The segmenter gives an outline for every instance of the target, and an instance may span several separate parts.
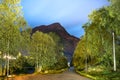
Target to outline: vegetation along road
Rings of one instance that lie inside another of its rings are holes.
[[[56,74],[48,74],[44,75],[40,74],[33,74],[21,76],[16,76],[15,78],[11,79],[8,80],[89,80],[91,79],[81,76],[73,71],[67,71],[62,73]]]

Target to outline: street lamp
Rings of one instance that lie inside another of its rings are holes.
[[[114,67],[114,71],[116,71],[116,60],[115,47],[115,35],[114,31],[112,31],[113,41],[113,57]]]

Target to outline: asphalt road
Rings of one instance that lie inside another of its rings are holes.
[[[32,74],[21,76],[17,76],[14,78],[8,80],[89,80],[91,79],[81,76],[73,71],[74,70],[68,70],[62,73],[56,74],[49,74],[41,75],[43,74],[38,74],[34,75],[36,74]]]

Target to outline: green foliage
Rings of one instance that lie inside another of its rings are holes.
[[[27,69],[27,68],[32,67],[34,68],[34,65],[32,65],[29,63],[29,59],[27,57],[23,56],[19,56],[16,60],[10,60],[10,73],[24,73],[28,72]]]
[[[116,19],[120,20],[120,14],[119,16],[120,12],[120,7],[119,3],[120,5],[120,0],[110,0],[111,5],[108,7],[108,9],[110,13],[111,17],[116,17]]]
[[[23,14],[21,9],[22,9],[20,4],[20,0],[0,0],[0,50],[2,53],[2,57],[1,57],[2,59],[4,55],[11,56],[12,56],[16,57],[20,51],[20,53],[22,53],[22,55],[25,55],[18,58],[14,61],[12,59],[12,61],[10,60],[10,68],[11,72],[19,72],[23,71],[24,67],[27,66],[35,65],[36,67],[36,69],[40,69],[41,66],[41,70],[52,69],[57,65],[58,66],[54,69],[59,69],[63,68],[67,65],[67,61],[63,54],[63,46],[59,37],[55,34],[51,33],[48,35],[38,31],[32,35],[31,34],[32,29],[26,26],[27,25],[25,20],[24,19]],[[7,58],[4,65],[9,69],[9,61]],[[30,58],[25,58],[24,56],[28,56]],[[28,62],[27,60],[29,60],[29,63]],[[30,65],[26,65],[29,64],[31,64]]]
[[[84,66],[85,58],[85,40],[83,38],[78,44],[78,46],[77,46],[73,56],[73,61],[72,61],[75,68],[80,69],[84,69],[85,64]],[[79,66],[80,64],[80,68]]]
[[[26,23],[23,17],[21,10],[21,6],[18,4],[20,4],[20,0],[11,0],[13,1],[7,0],[1,0],[0,9],[0,30],[1,34],[0,39],[0,47],[1,45],[0,50],[1,51],[4,53],[16,54],[14,53],[16,53],[18,46],[19,48],[20,33],[20,28],[25,26],[26,24]]]
[[[97,80],[119,80],[120,79],[120,75],[119,72],[112,72],[108,71],[100,72],[93,71],[88,73],[89,74],[95,78]]]
[[[56,64],[56,59],[55,48],[55,44],[52,38],[48,35],[41,32],[38,32],[38,31],[34,33],[31,38],[31,51],[29,51],[33,53],[31,54],[34,59],[36,66],[36,67],[38,70],[41,65],[42,69],[46,69],[47,67],[52,66],[55,62]]]
[[[56,33],[50,32],[49,34],[52,38],[54,41],[56,45],[55,46],[55,51],[57,55],[56,56],[57,62],[53,65],[55,66],[51,66],[54,67],[54,69],[60,69],[68,67],[67,66],[67,59],[64,55],[63,50],[63,44],[62,40]]]
[[[18,54],[20,46],[20,42],[19,41],[21,38],[20,28],[26,26],[26,23],[24,19],[21,11],[20,0],[0,0],[0,33],[1,31],[0,36],[0,51],[1,51],[3,56],[5,55],[10,56],[14,56],[12,55],[16,56]],[[7,66],[7,69],[9,69],[9,62],[7,58],[5,62],[4,64],[6,64],[3,66]],[[7,71],[8,73],[8,70]]]
[[[39,32],[38,31],[34,33],[31,38],[31,44],[30,42],[31,46],[30,51],[31,60],[34,61],[31,63],[35,63],[36,67],[36,71],[41,72],[39,71],[50,70],[54,70],[61,69],[67,67],[67,60],[63,54],[62,48],[63,49],[61,44],[60,41],[61,41],[59,37],[58,35],[57,37],[57,35],[53,33],[49,33],[49,35],[47,34],[43,34],[45,33]]]
[[[19,42],[20,42],[20,46],[19,51],[23,54],[24,54],[28,55],[30,50],[30,46],[31,48],[30,43],[31,43],[30,40],[31,34],[30,36],[32,29],[31,28],[27,28],[27,29],[22,30],[21,34],[21,38]]]
[[[102,67],[97,67],[98,68],[94,68],[94,70],[86,73],[87,72],[82,71],[78,71],[76,72],[83,76],[87,77],[93,80],[119,80],[120,79],[120,75],[119,72],[114,72],[105,70],[103,71],[97,71],[100,70],[98,69]]]
[[[67,60],[68,59],[64,56],[58,53],[56,53],[60,55],[57,55],[57,61],[52,67],[52,69],[57,70],[63,69],[68,67],[67,62],[68,64]]]
[[[118,5],[120,1],[119,0],[113,1],[115,0],[111,0],[111,2],[110,6],[104,7],[92,12],[92,13],[93,14],[89,15],[90,21],[83,26],[84,30],[85,30],[85,34],[84,36],[78,44],[78,45],[74,53],[73,59],[73,63],[76,68],[76,69],[81,70],[85,69],[86,65],[87,64],[87,68],[92,67],[90,66],[95,66],[100,65],[105,66],[107,70],[112,70],[113,64],[113,55],[112,46],[113,48],[112,41],[112,33],[114,30],[115,34],[115,39],[118,43],[120,42],[118,37],[120,36],[120,28],[119,21],[120,23],[119,15],[118,15],[120,10],[118,10],[120,6]],[[119,52],[120,48],[118,44],[116,42],[116,50],[117,62],[117,66],[119,66],[120,62],[120,58],[118,59]],[[86,62],[87,60],[87,63]],[[119,68],[118,69],[119,71]]]
[[[59,54],[61,55],[63,51],[63,43],[62,39],[55,33],[51,32],[47,35],[50,35],[50,38],[51,36],[54,41],[56,45],[56,49],[57,53],[61,53]]]

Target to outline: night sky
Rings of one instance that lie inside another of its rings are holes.
[[[41,25],[47,25],[57,22],[59,22],[70,34],[75,36],[79,38],[80,36],[84,34],[84,30],[82,29],[82,25],[88,21],[88,16],[93,10],[98,9],[101,7],[105,6],[109,4],[107,1],[108,0],[22,0],[22,1],[21,5],[23,6],[23,10],[24,16],[29,25],[29,26],[33,27]]]

